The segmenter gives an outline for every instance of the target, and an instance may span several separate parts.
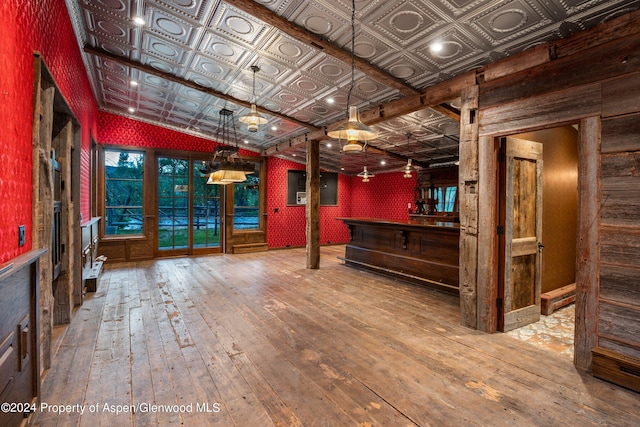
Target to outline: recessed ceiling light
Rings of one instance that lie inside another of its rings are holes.
[[[438,42],[435,42],[430,45],[430,50],[435,53],[441,52],[443,50],[443,46],[442,42]]]
[[[333,104],[335,102],[334,98],[329,98],[326,100],[328,104]]]
[[[139,16],[137,16],[133,18],[134,25],[135,24],[139,26],[142,26],[146,24],[146,22],[144,18]]]
[[[249,144],[249,141],[245,139],[244,142],[245,144]]]
[[[271,129],[272,131],[276,131],[279,129],[275,126],[272,126]]]
[[[138,86],[138,82],[135,80],[131,80],[130,83],[130,85],[136,87],[134,86]]]
[[[332,144],[331,143],[327,143],[326,146],[327,148],[331,148],[332,146]]]
[[[386,163],[386,161],[385,160],[381,160],[380,164],[383,165],[387,164]]]
[[[134,113],[136,110],[132,107],[131,107],[127,110],[131,113]]]

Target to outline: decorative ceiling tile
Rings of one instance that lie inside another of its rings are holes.
[[[107,12],[113,16],[125,21],[129,20],[136,14],[130,7],[130,2],[126,0],[81,0],[79,2],[84,10],[89,10]]]
[[[294,68],[301,68],[305,63],[318,54],[317,49],[306,44],[283,33],[275,33],[265,44],[261,52],[262,55],[270,58],[286,66]]]
[[[263,22],[237,9],[232,7],[223,2],[218,8],[209,28],[215,28],[216,33],[231,39],[244,43],[248,46],[255,46],[260,38],[267,32],[268,28]]]
[[[249,53],[244,46],[237,45],[232,42],[213,33],[208,32],[195,50],[198,52],[215,60],[234,67],[241,66],[245,57],[249,56]]]
[[[175,0],[171,1],[157,0],[147,1],[149,3],[165,9],[170,13],[176,16],[179,16],[184,19],[189,19],[204,24],[209,18],[209,14],[219,5],[219,0]]]
[[[426,34],[434,31],[446,23],[431,10],[428,3],[417,1],[406,0],[398,3],[392,3],[393,6],[372,22],[372,26],[377,29],[388,38],[395,42],[401,46],[405,46],[417,39],[424,37]]]
[[[153,8],[149,8],[147,13],[149,16],[149,21],[147,29],[150,32],[163,37],[174,42],[182,44],[184,48],[188,48],[198,34],[198,29],[193,24],[167,12]]]
[[[485,9],[470,18],[467,23],[490,42],[493,47],[499,44],[530,33],[550,24],[551,20],[546,15],[543,9],[539,7],[535,7],[522,0],[515,0],[501,6],[492,8]]]

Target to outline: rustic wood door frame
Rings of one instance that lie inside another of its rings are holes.
[[[565,115],[556,117],[557,121],[550,122],[541,116],[539,126],[529,118],[503,122],[504,132],[481,133],[478,142],[478,168],[479,172],[478,191],[480,195],[478,206],[478,243],[477,272],[477,329],[492,333],[497,329],[497,308],[496,304],[498,284],[498,244],[497,227],[499,223],[499,209],[498,205],[499,183],[498,163],[499,153],[499,137],[536,130],[553,128],[575,123],[579,123],[578,200],[578,215],[576,275],[576,328],[574,344],[574,364],[583,369],[589,369],[591,365],[591,350],[597,345],[597,303],[599,284],[598,274],[599,268],[598,236],[600,192],[599,188],[600,164],[600,120],[599,111],[594,109],[593,114],[580,117],[570,117],[576,112],[568,109]],[[536,105],[546,105],[543,100]]]
[[[70,323],[74,306],[82,304],[81,283],[81,264],[75,261],[80,258],[80,168],[81,132],[79,123],[60,91],[40,54],[36,52],[34,56],[34,82],[32,144],[32,176],[33,192],[32,215],[32,249],[52,250],[53,213],[52,148],[57,150],[56,156],[60,163],[60,172],[64,185],[61,190],[61,234],[64,247],[61,262],[61,273],[57,280],[57,287],[55,299],[53,293],[53,266],[50,252],[39,259],[40,305],[40,346],[41,368],[48,369],[51,365],[52,353],[53,325]]]

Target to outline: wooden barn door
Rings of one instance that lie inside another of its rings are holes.
[[[502,307],[498,324],[504,332],[538,321],[540,317],[541,277],[542,227],[542,143],[507,137],[501,141],[504,148],[504,165],[503,207],[504,229],[502,282],[500,287]]]

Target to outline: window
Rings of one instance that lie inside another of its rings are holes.
[[[234,230],[256,230],[260,228],[259,201],[260,188],[259,183],[259,164],[256,164],[256,171],[252,174],[246,176],[246,181],[238,184],[234,184]]]
[[[105,236],[143,234],[143,179],[144,153],[122,150],[104,150],[105,180]]]
[[[457,186],[453,185],[454,186],[450,186],[434,187],[434,197],[437,201],[436,210],[438,212],[453,212],[457,211],[456,200]]]

